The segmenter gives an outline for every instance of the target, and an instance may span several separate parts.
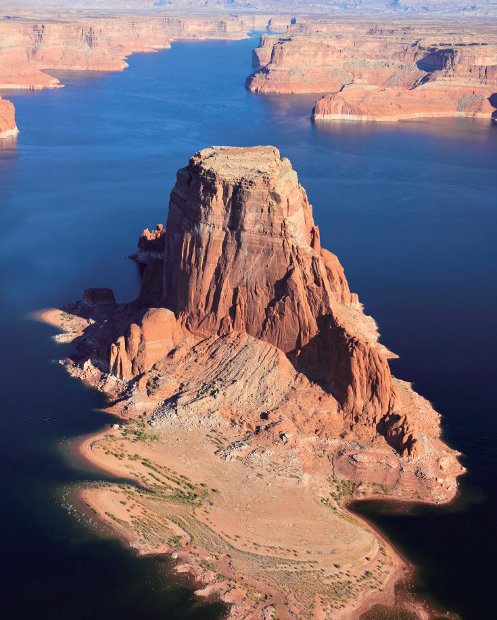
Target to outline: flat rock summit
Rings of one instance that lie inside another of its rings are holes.
[[[134,425],[137,420],[158,432],[159,442],[147,464],[172,456],[172,438],[188,429],[192,450],[188,458],[198,467],[205,447],[198,437],[207,429],[218,428],[223,437],[204,459],[222,470],[235,457],[247,471],[273,481],[275,492],[268,514],[241,508],[236,496],[224,504],[221,527],[230,529],[241,515],[274,523],[286,512],[278,497],[279,484],[287,490],[288,476],[281,478],[277,465],[296,468],[294,494],[313,487],[328,520],[330,504],[337,511],[332,518],[340,520],[343,500],[379,495],[439,503],[453,499],[462,470],[455,453],[441,441],[439,414],[406,383],[393,378],[388,361],[393,355],[379,342],[375,321],[365,314],[357,295],[351,292],[338,257],[322,247],[309,200],[289,160],[272,146],[207,148],[194,154],[185,168],[180,169],[170,199],[167,223],[142,233],[134,259],[142,266],[142,289],[136,302],[117,305],[110,289],[89,289],[82,300],[48,316],[49,321],[63,327],[65,340],[76,340],[77,352],[64,362],[70,373],[109,394],[111,411]],[[296,617],[308,617],[319,593],[326,617],[337,617],[344,598],[331,594],[321,573],[302,579],[297,589],[276,568],[272,586],[284,595],[279,604],[299,611]],[[347,536],[356,561],[375,563],[376,582],[361,579],[345,598],[353,607],[355,597],[383,587],[390,573],[377,551],[357,551],[350,531]],[[301,544],[311,556],[319,518],[300,507],[296,519],[307,519]],[[136,522],[124,512],[116,522],[139,547],[149,549]],[[233,575],[256,575],[259,557],[238,564],[230,552]],[[331,570],[338,580],[340,563],[330,563],[316,551],[316,569]],[[263,610],[259,603],[237,602],[228,597],[239,617],[247,617],[241,609]],[[126,456],[125,442],[113,467],[124,459],[131,470],[141,454]],[[180,528],[191,546],[196,547],[194,536],[184,524]],[[94,498],[87,503],[103,515],[110,513]],[[274,553],[268,539],[254,554]],[[104,460],[114,453],[109,445],[100,451]],[[216,471],[217,482],[236,474]],[[222,537],[213,515],[208,523]],[[112,441],[123,441],[119,430]]]

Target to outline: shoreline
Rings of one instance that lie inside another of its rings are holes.
[[[192,553],[194,548],[186,547],[179,550],[168,545],[147,549],[135,544],[133,535],[124,528],[106,518],[98,508],[99,501],[95,499],[95,487],[80,485],[72,491],[75,504],[82,514],[89,521],[88,525],[95,529],[101,528],[103,533],[117,539],[139,557],[165,555],[171,561],[172,571],[176,578],[182,577],[186,578],[196,597],[205,601],[214,600],[225,604],[229,610],[228,617],[239,618],[231,615],[231,609],[237,602],[225,598],[222,592],[211,581],[203,568],[196,563]],[[95,442],[109,434],[114,429],[110,427],[98,432],[78,438],[72,444],[69,452],[72,457],[90,464],[97,470],[103,473],[119,476],[121,472],[102,462],[95,454],[92,447]],[[278,617],[282,620],[293,620],[294,616],[286,612],[283,599],[278,601],[279,613]],[[229,562],[225,569],[228,577],[234,580],[240,579],[246,583],[251,583],[249,579],[229,572]],[[139,479],[130,477],[130,482],[145,489]],[[279,593],[274,592],[275,598],[279,599]],[[263,584],[252,582],[255,587]],[[102,503],[101,510],[106,507]]]
[[[393,582],[389,583],[390,593],[395,605],[397,601],[396,587],[403,582],[413,583],[413,578],[419,568],[407,558],[387,537],[374,523],[349,507],[353,503],[360,503],[364,501],[382,502],[383,501],[397,501],[401,503],[413,503],[412,500],[392,498],[366,498],[359,500],[349,500],[347,503],[347,511],[367,527],[374,532],[377,537],[390,547],[399,560],[399,567],[402,574],[392,575]],[[408,611],[415,614],[419,620],[430,620],[437,611],[426,607],[426,601],[415,597],[411,604],[406,601],[401,601],[402,606]],[[365,601],[357,610],[359,614],[364,614],[372,610],[375,605],[379,605],[386,604],[381,600],[375,600],[376,596],[372,596],[370,601]],[[418,502],[423,504],[438,505],[430,502]]]
[[[393,562],[393,567],[380,590],[365,593],[356,601],[336,616],[341,620],[360,618],[364,614],[370,612],[377,604],[393,609],[400,602],[402,608],[417,615],[420,620],[429,620],[435,611],[426,609],[426,603],[421,600],[415,600],[411,603],[404,601],[397,601],[396,589],[399,584],[405,581],[409,582],[416,570],[416,566],[402,554],[377,526],[363,516],[358,514],[349,507],[353,502],[370,501],[397,501],[396,498],[375,498],[369,497],[362,500],[351,500],[344,503],[343,507],[347,513],[362,524],[385,548],[389,557]],[[73,491],[82,515],[95,519],[104,532],[114,536],[138,556],[157,555],[166,555],[173,561],[173,570],[176,575],[186,574],[194,588],[195,595],[204,598],[203,590],[209,590],[209,584],[203,571],[198,567],[190,566],[189,570],[184,570],[184,562],[190,560],[189,550],[184,553],[166,545],[153,549],[145,549],[135,544],[132,534],[105,516],[105,504],[100,505],[101,512],[96,506],[101,502],[95,500],[94,494],[96,487],[80,485]],[[77,438],[71,445],[70,454],[73,458],[90,465],[101,473],[124,479],[122,471],[99,458],[93,450],[94,443],[112,433],[112,426],[96,433]],[[214,591],[208,595],[228,605],[234,605],[234,603],[227,603]],[[142,488],[140,480],[131,476],[128,481]],[[277,617],[294,618],[292,615]],[[435,505],[435,502],[419,502]],[[233,574],[234,580],[241,577]],[[410,500],[398,500],[405,503]],[[90,527],[96,527],[90,523]]]
[[[97,51],[97,59],[84,59],[68,67],[60,64],[60,59],[53,62],[38,63],[27,60],[20,62],[16,59],[8,69],[4,69],[0,77],[0,91],[8,97],[17,95],[21,93],[64,88],[65,84],[51,72],[62,74],[66,72],[86,74],[91,73],[97,74],[122,72],[129,67],[128,60],[132,55],[142,53],[154,53],[171,49],[173,43],[183,41],[201,42],[210,41],[241,41],[251,37],[252,33],[259,32],[256,22],[264,24],[266,30],[278,13],[257,12],[250,16],[251,26],[247,22],[247,16],[233,14],[226,12],[216,14],[217,19],[235,23],[238,30],[227,29],[210,33],[209,29],[216,21],[213,15],[204,12],[197,15],[185,13],[163,18],[184,20],[186,25],[198,23],[199,31],[188,34],[188,27],[184,27],[184,32],[174,35],[174,28],[169,32],[160,32],[151,35],[150,43],[142,42],[141,37],[147,37],[147,24],[153,24],[155,19],[161,19],[160,15],[143,15],[135,22],[129,13],[113,15],[123,28],[131,28],[132,34],[135,27],[146,26],[133,42],[115,40],[114,45],[110,43]],[[105,26],[106,17],[88,17],[72,15],[54,24],[58,27],[71,29],[78,25],[83,31],[85,24],[89,25],[89,32],[86,36],[92,37],[92,23],[102,19]],[[26,16],[21,23],[1,24],[5,30],[0,30],[7,41],[9,35],[14,41],[13,49],[16,48],[15,40],[19,33],[16,27],[31,24],[35,25],[40,21]],[[16,111],[9,98],[5,99],[12,107],[11,117],[15,128],[4,130],[0,126],[0,140],[16,138],[18,133],[16,121]],[[98,61],[98,51],[102,55],[108,54],[109,58]],[[44,19],[42,25],[43,29],[50,20]],[[74,52],[73,48],[69,45],[66,50]],[[51,48],[49,43],[47,49],[49,57]],[[112,27],[107,36],[111,39]],[[113,26],[112,20],[106,19]],[[201,32],[203,26],[205,31]]]

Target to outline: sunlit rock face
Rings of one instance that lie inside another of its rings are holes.
[[[0,138],[11,138],[16,136],[18,132],[15,119],[15,110],[14,106],[11,102],[0,97]]]
[[[322,93],[311,115],[317,120],[394,121],[406,119],[456,117],[460,116],[492,119],[496,111],[494,97],[497,90],[497,39],[490,24],[480,23],[476,29],[450,23],[413,21],[412,25],[393,24],[380,27],[365,23],[319,21],[308,18],[291,25],[286,36],[263,35],[259,46],[253,53],[254,66],[258,69],[246,80],[250,91],[262,93]]]
[[[378,344],[374,324],[363,315],[357,296],[350,292],[343,270],[336,256],[321,248],[318,229],[314,222],[310,204],[290,162],[273,147],[236,148],[218,147],[203,150],[193,156],[188,166],[178,172],[177,182],[172,192],[163,240],[164,256],[159,284],[156,264],[154,277],[145,277],[141,301],[163,304],[174,312],[182,325],[192,333],[225,335],[234,332],[243,332],[273,345],[285,353],[299,371],[320,384],[334,396],[347,413],[364,415],[372,426],[393,408],[395,395],[385,349]],[[148,233],[149,243],[157,243],[158,232]]]

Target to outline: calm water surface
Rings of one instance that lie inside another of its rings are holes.
[[[446,440],[461,451],[468,470],[459,502],[447,508],[398,508],[370,503],[360,507],[419,568],[416,582],[419,593],[466,619],[496,619],[495,586],[497,487],[497,425],[495,387],[497,362],[497,242],[497,129],[484,122],[458,121],[380,126],[347,124],[314,127],[308,119],[310,98],[256,97],[243,90],[254,40],[230,43],[179,43],[165,53],[134,56],[124,74],[65,76],[66,89],[13,95],[21,131],[16,147],[4,144],[0,152],[0,340],[2,344],[0,464],[1,491],[2,617],[9,618],[152,618],[216,618],[223,612],[218,605],[199,605],[187,584],[171,579],[167,560],[137,558],[116,541],[97,537],[64,509],[67,487],[99,476],[67,461],[62,450],[72,437],[101,428],[109,419],[98,411],[102,397],[70,379],[53,361],[66,351],[50,341],[52,330],[29,319],[31,312],[79,298],[86,286],[112,286],[121,302],[133,298],[138,287],[134,265],[126,260],[143,228],[165,221],[168,195],[177,170],[194,150],[214,144],[274,144],[291,159],[312,201],[324,244],[340,256],[351,284],[380,325],[384,342],[402,357],[393,365],[397,376],[408,379],[443,412]]]

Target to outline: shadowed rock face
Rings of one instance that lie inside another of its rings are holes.
[[[356,295],[350,292],[343,270],[336,256],[320,247],[319,235],[306,194],[289,162],[273,147],[236,148],[218,147],[203,150],[193,156],[188,166],[178,172],[177,182],[172,192],[164,238],[164,257],[160,284],[156,260],[144,282],[141,301],[167,306],[190,332],[206,335],[243,332],[273,345],[285,352],[296,368],[333,394],[347,414],[367,417],[373,425],[393,407],[394,391],[385,349],[378,345],[374,326],[363,314]],[[149,242],[157,243],[157,232]]]

